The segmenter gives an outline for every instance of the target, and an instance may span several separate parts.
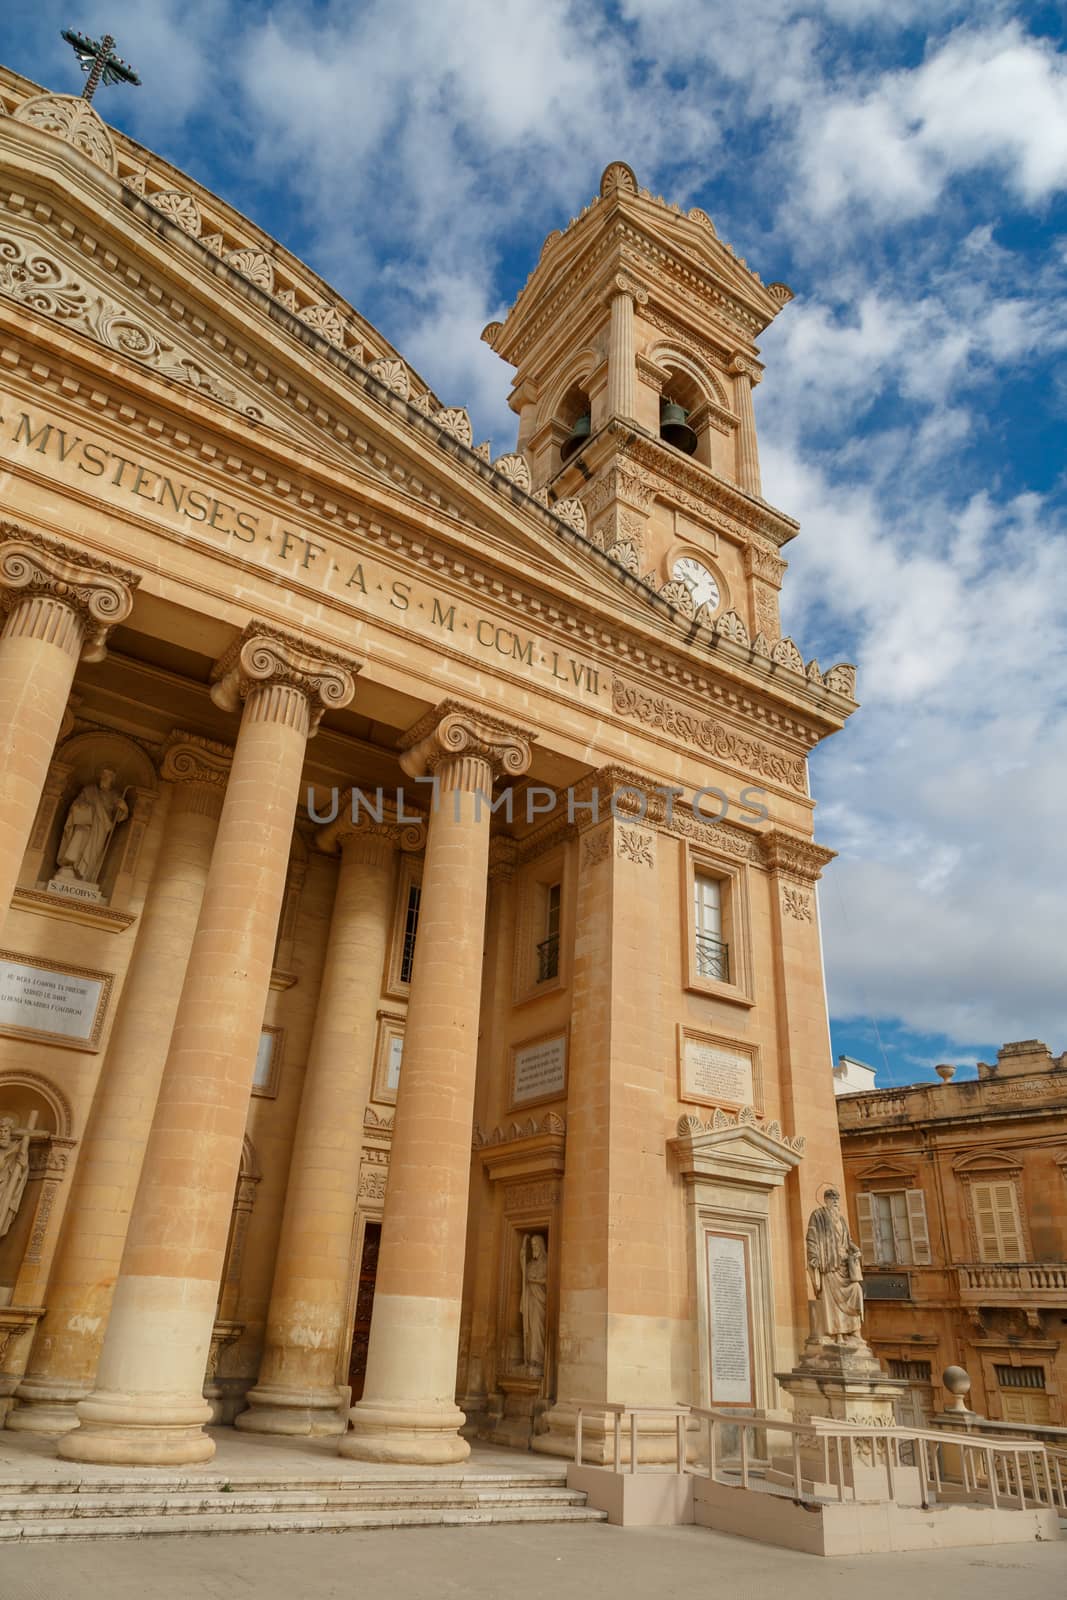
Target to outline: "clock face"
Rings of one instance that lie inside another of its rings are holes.
[[[683,583],[690,590],[696,610],[705,605],[718,606],[720,599],[720,591],[715,577],[702,563],[692,557],[684,557],[676,561],[672,570],[672,578]]]

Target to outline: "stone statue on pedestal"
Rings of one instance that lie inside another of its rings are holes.
[[[20,1208],[28,1177],[31,1128],[18,1128],[13,1116],[4,1115],[0,1117],[0,1239],[8,1233]]]
[[[542,1234],[526,1234],[520,1247],[521,1290],[520,1311],[522,1324],[524,1364],[530,1372],[542,1372],[544,1368],[545,1348],[548,1258],[545,1239]]]
[[[822,1202],[810,1215],[806,1235],[806,1261],[815,1296],[815,1317],[814,1336],[834,1342],[844,1341],[862,1344],[863,1298],[863,1279],[861,1253],[851,1237],[847,1220],[840,1208],[840,1197],[837,1190],[827,1187]]]
[[[70,806],[60,842],[55,880],[58,884],[77,883],[97,888],[109,843],[116,826],[128,817],[129,810],[125,800],[113,787],[116,774],[113,769],[103,768],[96,782],[84,786]]]

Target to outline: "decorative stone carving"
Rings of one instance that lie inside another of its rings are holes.
[[[772,649],[771,656],[772,661],[803,677],[804,671],[804,665],[802,656],[794,641],[789,637],[778,640]]]
[[[606,826],[583,840],[583,866],[591,867],[608,858],[610,854],[611,842],[610,830]]]
[[[862,1342],[863,1300],[863,1278],[861,1254],[851,1237],[847,1220],[840,1207],[840,1196],[836,1189],[829,1187],[824,1192],[823,1203],[812,1212],[808,1222],[805,1241],[807,1266],[815,1297],[815,1327],[820,1341],[835,1343],[842,1341]]]
[[[638,193],[638,185],[633,169],[623,162],[613,162],[606,167],[601,178],[599,191],[602,198],[617,190],[634,194]]]
[[[670,580],[663,585],[659,591],[660,598],[678,610],[687,618],[693,618],[695,613],[695,606],[692,593],[687,585],[678,580]]]
[[[551,500],[547,486],[542,486],[532,491],[532,498],[546,509],[551,509]]]
[[[80,97],[52,94],[41,94],[24,101],[15,111],[13,120],[52,134],[76,148],[90,160],[112,175],[117,174],[117,156],[111,136],[105,124],[89,103]]]
[[[161,779],[166,782],[188,784],[203,784],[223,792],[228,781],[232,752],[230,747],[192,734],[177,732],[171,734],[165,744],[159,770]]]
[[[823,687],[823,678],[819,668],[817,660],[813,658],[807,665],[805,669],[805,675],[808,681]]]
[[[744,548],[744,568],[746,576],[758,578],[780,589],[788,563],[762,544],[750,541]]]
[[[270,257],[264,252],[253,249],[234,250],[224,257],[226,263],[267,293],[272,293],[274,286],[274,266]]]
[[[617,842],[617,854],[620,859],[627,860],[635,864],[655,867],[654,836],[638,830],[623,827],[619,830]]]
[[[846,663],[839,663],[828,669],[823,677],[824,685],[832,691],[850,699],[854,700],[856,689],[856,667]]]
[[[99,891],[99,879],[114,829],[130,815],[125,797],[114,790],[115,770],[104,767],[95,781],[83,787],[69,808],[57,855],[57,870],[50,889],[77,884]]]
[[[201,235],[200,242],[215,255],[221,258],[225,252],[225,240],[221,234],[217,233],[207,236]]]
[[[426,391],[412,399],[410,403],[413,409],[428,417],[433,417],[440,408],[430,392]]]
[[[616,676],[613,680],[613,710],[619,715],[631,718],[681,740],[723,760],[734,763],[770,780],[802,792],[806,790],[805,761],[775,751],[762,743],[732,732],[716,721],[685,711],[666,698],[648,693]]]
[[[747,627],[742,619],[736,611],[731,609],[718,617],[714,625],[714,631],[719,637],[723,637],[745,647],[749,646],[750,639]]]
[[[760,631],[752,642],[752,649],[754,654],[768,661],[770,660],[772,647],[764,632]]]
[[[768,636],[775,640],[780,638],[780,625],[777,596],[774,590],[761,583],[756,583],[754,595],[754,609],[759,632],[765,643]],[[767,660],[771,657],[769,644],[765,652]],[[760,654],[765,654],[761,649]]]
[[[326,709],[339,709],[350,701],[354,692],[354,679],[362,664],[353,657],[307,645],[301,638],[268,626],[252,622],[216,664],[212,674],[211,699],[224,711],[236,712],[251,691],[267,684],[281,684],[301,691],[309,701],[311,737]]]
[[[275,298],[284,308],[295,314],[297,311],[297,303],[295,291],[291,289],[284,289],[276,292]]]
[[[34,596],[60,603],[81,618],[83,633],[81,656],[86,661],[101,661],[106,653],[106,637],[111,628],[128,617],[140,575],[38,534],[26,531],[11,523],[0,523],[0,609],[8,609],[25,597]]]
[[[775,282],[767,286],[767,292],[779,307],[783,307],[795,298],[793,291],[785,284],[781,282]]]
[[[691,208],[688,213],[688,219],[694,222],[708,230],[713,237],[717,237],[716,230],[711,218],[705,211],[700,208]]]
[[[542,1134],[561,1136],[565,1134],[566,1126],[564,1118],[557,1113],[550,1111],[539,1122],[531,1115],[524,1124],[514,1120],[507,1128],[498,1125],[487,1135],[482,1134],[480,1128],[475,1126],[472,1144],[474,1149],[487,1149],[512,1142],[536,1137]]]
[[[368,370],[389,390],[405,400],[410,399],[410,378],[408,370],[400,359],[379,358],[371,362]]]
[[[636,577],[640,569],[640,556],[638,550],[632,541],[625,539],[620,539],[612,545],[606,553],[620,566],[627,572]]]
[[[29,1173],[29,1153],[32,1128],[18,1128],[12,1115],[0,1115],[0,1240],[7,1234],[17,1215],[24,1195]]]
[[[487,343],[491,348],[495,348],[495,343],[504,328],[504,324],[499,321],[492,321],[483,328],[480,336],[481,340]]]
[[[345,326],[341,316],[335,307],[325,304],[320,304],[306,308],[298,313],[301,319],[308,327],[321,334],[331,343],[341,349],[345,348]]]
[[[784,884],[782,891],[781,900],[783,912],[794,920],[810,922],[814,919],[810,895],[801,890]]]
[[[509,453],[499,457],[492,464],[496,471],[529,494],[531,487],[531,475],[529,465],[524,455],[520,453]]]
[[[486,764],[492,776],[518,777],[527,770],[530,760],[530,746],[537,736],[453,700],[445,700],[419,720],[401,739],[401,768],[411,777],[423,776],[448,766],[459,758]]]
[[[193,238],[200,237],[202,222],[199,206],[191,196],[178,190],[158,192],[147,197],[153,207],[167,216]]]
[[[116,303],[101,298],[96,301],[94,313],[87,319],[92,330],[104,346],[123,354],[129,355],[142,362],[158,364],[159,359],[173,353],[175,347],[164,340]]]
[[[87,317],[88,297],[77,282],[66,279],[60,268],[46,256],[30,253],[29,242],[14,235],[0,236],[0,291],[16,302],[62,323],[78,323]]]
[[[770,829],[760,837],[765,862],[770,869],[810,883],[817,881],[823,868],[835,857],[836,853],[812,841],[778,829]]]
[[[437,426],[469,448],[473,446],[473,434],[469,415],[465,408],[443,408],[434,413],[433,420]]]
[[[491,463],[491,441],[487,439],[474,448],[474,454],[487,463]]]
[[[521,1280],[520,1303],[524,1364],[530,1373],[543,1373],[545,1353],[548,1259],[546,1242],[543,1233],[524,1234],[520,1246],[520,1266]]]

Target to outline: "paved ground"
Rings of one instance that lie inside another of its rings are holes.
[[[829,1560],[796,1554],[693,1528],[646,1530],[501,1526],[366,1533],[175,1537],[125,1543],[73,1543],[0,1549],[0,1595],[5,1600],[359,1600],[375,1594],[386,1600],[623,1600],[685,1600],[726,1595],[734,1600],[966,1600],[1062,1600],[1067,1590],[1067,1543]]]

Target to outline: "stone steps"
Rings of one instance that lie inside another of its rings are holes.
[[[206,1484],[189,1479],[60,1480],[0,1486],[0,1543],[32,1539],[138,1538],[159,1535],[222,1532],[316,1531],[516,1523],[601,1522],[605,1514],[588,1508],[583,1495],[565,1489],[565,1480],[535,1474],[453,1479],[416,1478],[337,1479],[294,1485],[284,1480],[248,1480],[227,1485],[223,1477]]]

